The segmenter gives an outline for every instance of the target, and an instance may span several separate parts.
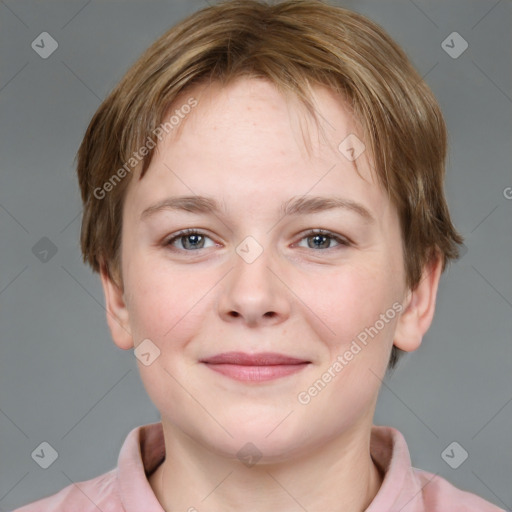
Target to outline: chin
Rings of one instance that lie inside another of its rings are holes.
[[[284,416],[277,420],[274,418],[265,420],[253,421],[239,419],[225,424],[227,429],[233,437],[221,434],[207,440],[208,444],[213,447],[215,451],[229,457],[243,457],[244,453],[251,455],[252,450],[256,456],[261,457],[260,463],[270,463],[282,461],[299,454],[304,448],[306,443],[312,441],[308,436],[308,432],[293,423],[285,424],[287,420],[282,421]]]

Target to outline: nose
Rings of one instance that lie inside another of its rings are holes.
[[[278,267],[269,250],[265,249],[254,261],[250,262],[234,251],[233,258],[233,267],[226,277],[218,303],[219,314],[225,322],[245,324],[250,327],[276,325],[283,322],[289,317],[291,308],[290,301],[291,297],[279,276]]]

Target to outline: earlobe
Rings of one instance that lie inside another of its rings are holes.
[[[419,283],[414,290],[409,291],[403,305],[404,309],[399,319],[395,330],[394,345],[398,348],[408,352],[416,350],[420,345],[423,337],[425,333],[431,325],[435,310],[436,298],[439,282],[442,270],[442,257],[439,253],[424,269],[422,277]]]
[[[132,349],[134,345],[130,327],[128,310],[125,301],[123,291],[118,284],[114,282],[107,272],[106,267],[102,264],[100,275],[105,297],[107,322],[114,342],[118,347],[127,350]]]

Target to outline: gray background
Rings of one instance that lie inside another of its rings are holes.
[[[57,491],[67,485],[99,475],[115,466],[120,446],[131,428],[160,419],[140,382],[132,352],[116,349],[107,329],[99,278],[82,264],[78,246],[81,205],[72,161],[90,118],[103,99],[141,52],[174,23],[207,4],[203,1],[44,1],[4,0],[0,2],[0,256],[0,505],[2,512]],[[374,18],[402,45],[438,97],[449,127],[451,148],[447,181],[448,200],[456,226],[466,238],[467,252],[458,263],[451,266],[442,280],[434,323],[418,352],[406,357],[383,387],[374,423],[396,426],[408,440],[414,466],[436,473],[506,509],[512,507],[511,373],[512,291],[512,201],[505,196],[512,185],[510,145],[512,102],[510,48],[511,5],[509,1],[409,1],[372,1],[338,2]],[[31,42],[43,31],[48,31],[60,46],[46,61],[31,48]],[[46,470],[37,466],[30,454],[44,440],[58,451],[58,459]],[[454,440],[469,453],[469,458],[456,470],[449,467],[440,454]],[[457,30],[470,46],[457,60],[446,54],[440,43]],[[44,263],[31,250],[42,237],[48,237],[58,250]]]

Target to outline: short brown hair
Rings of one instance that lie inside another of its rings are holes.
[[[380,184],[386,189],[399,214],[401,227],[407,286],[413,290],[419,282],[424,268],[436,253],[441,255],[444,269],[448,261],[458,257],[458,246],[463,241],[451,222],[443,190],[447,144],[446,127],[436,99],[403,51],[380,26],[360,14],[316,0],[291,0],[270,4],[255,0],[228,0],[206,8],[188,17],[159,38],[130,69],[98,109],[89,125],[78,153],[77,170],[84,208],[80,243],[84,258],[96,272],[104,267],[109,276],[122,284],[120,269],[120,249],[123,201],[129,179],[123,179],[131,170],[125,166],[138,148],[146,146],[145,156],[140,161],[141,179],[151,162],[153,149],[147,144],[178,95],[194,85],[213,82],[225,85],[238,78],[249,77],[268,79],[282,92],[299,98],[311,115],[316,116],[310,95],[312,85],[327,86],[346,101],[362,128],[363,139],[368,149]],[[393,368],[400,352],[394,346],[389,365]]]

